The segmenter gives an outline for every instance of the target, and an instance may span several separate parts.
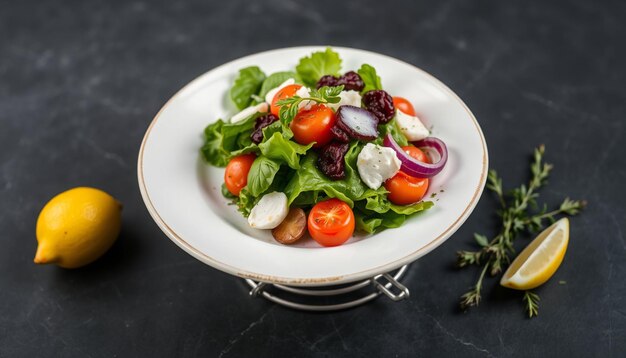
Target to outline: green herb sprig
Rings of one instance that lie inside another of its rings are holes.
[[[513,243],[518,234],[525,232],[535,232],[543,228],[546,223],[554,223],[556,215],[577,215],[586,205],[585,200],[573,200],[566,198],[557,209],[548,211],[546,204],[539,210],[537,199],[539,195],[537,191],[546,184],[553,166],[543,161],[546,148],[542,145],[535,149],[533,162],[530,167],[532,176],[528,185],[523,184],[509,193],[503,191],[502,180],[493,169],[489,171],[486,188],[495,193],[501,207],[497,214],[501,220],[502,225],[499,233],[490,240],[484,235],[474,234],[474,239],[481,249],[475,251],[457,251],[457,266],[466,267],[471,265],[482,266],[481,273],[477,281],[468,292],[462,295],[460,304],[463,309],[479,305],[484,278],[488,272],[491,276],[499,275],[511,262],[510,256],[515,254]],[[522,299],[529,317],[537,316],[539,296],[535,293],[526,290]]]
[[[308,97],[295,96],[283,99],[276,103],[280,108],[279,113],[279,117],[284,124],[288,124],[294,119],[298,112],[300,103],[304,101],[312,101],[318,103],[326,104],[330,103],[333,104],[337,103],[342,99],[338,96],[343,89],[344,85],[338,86],[325,86],[318,89],[310,89]]]

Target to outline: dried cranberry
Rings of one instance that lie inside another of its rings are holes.
[[[395,113],[395,108],[393,103],[393,99],[388,93],[383,90],[373,90],[366,92],[363,96],[362,101],[366,109],[373,113],[378,119],[380,123],[387,123],[394,117]]]
[[[335,125],[331,129],[331,133],[333,138],[337,141],[343,143],[349,143],[350,139],[347,133]]]
[[[344,158],[349,148],[349,144],[345,143],[332,142],[321,149],[317,161],[317,167],[328,177],[333,180],[340,180],[345,178],[345,162]]]
[[[339,81],[340,79],[334,76],[330,75],[326,75],[322,77],[321,77],[317,83],[316,86],[317,90],[318,89],[324,86],[328,86],[330,87],[339,85]]]
[[[254,130],[251,134],[251,136],[250,136],[253,143],[258,144],[262,142],[263,138],[263,134],[262,129],[258,129],[260,130]]]
[[[258,144],[262,142],[263,138],[263,129],[279,119],[277,115],[271,114],[267,114],[257,118],[254,125],[254,130],[251,135],[251,139],[253,143]]]
[[[363,81],[359,74],[353,71],[349,71],[339,78],[338,85],[344,85],[344,90],[348,90],[361,91],[365,86]]]

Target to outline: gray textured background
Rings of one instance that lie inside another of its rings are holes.
[[[0,1],[0,357],[227,356],[478,356],[622,356],[626,350],[626,274],[624,121],[626,95],[625,2],[486,1],[482,2],[298,1],[237,1],[192,2],[154,1]],[[487,281],[484,304],[464,314],[457,309],[457,298],[475,278],[476,271],[457,272],[452,266],[456,249],[469,247],[473,231],[493,234],[495,201],[486,193],[468,222],[446,243],[413,265],[406,280],[412,299],[395,304],[383,298],[360,308],[334,314],[312,314],[292,311],[249,297],[241,281],[203,265],[176,247],[158,229],[143,206],[136,183],[135,162],[142,135],[159,107],[177,90],[199,74],[229,60],[266,49],[309,44],[330,44],[366,49],[390,55],[422,67],[446,83],[464,99],[482,125],[490,149],[491,165],[502,173],[508,188],[527,179],[527,158],[534,146],[544,142],[555,171],[541,198],[553,205],[568,195],[589,200],[589,209],[572,221],[571,241],[565,261],[553,280],[539,290],[542,298],[539,319],[527,320],[522,313],[520,296],[498,287],[495,280]],[[56,193],[78,185],[101,187],[125,203],[123,232],[116,246],[97,263],[76,271],[34,266],[36,216],[44,203]]]

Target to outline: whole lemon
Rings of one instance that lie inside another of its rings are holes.
[[[37,221],[36,234],[38,242],[38,246],[34,262],[38,264],[54,263],[65,268],[77,268],[93,262],[107,251],[115,241],[121,229],[121,204],[110,195],[101,190],[87,187],[77,187],[61,193],[50,200],[41,211]]]

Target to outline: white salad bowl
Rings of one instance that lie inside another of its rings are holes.
[[[281,245],[273,239],[269,230],[250,229],[247,221],[221,193],[224,169],[211,167],[202,160],[200,150],[203,143],[203,130],[210,123],[220,118],[226,119],[236,112],[228,97],[228,91],[240,67],[257,65],[266,73],[293,70],[299,59],[325,47],[297,47],[268,51],[244,57],[222,65],[198,77],[175,94],[157,114],[148,128],[140,148],[138,163],[138,180],[144,202],[154,220],[165,234],[182,249],[206,264],[233,275],[260,281],[299,286],[317,286],[347,283],[390,271],[413,261],[439,246],[461,226],[477,204],[485,183],[488,167],[487,146],[480,127],[474,116],[457,95],[437,79],[415,66],[387,56],[362,50],[334,47],[343,60],[342,71],[357,70],[364,62],[374,66],[382,80],[383,87],[390,93],[409,99],[419,116],[432,130],[432,134],[447,143],[449,159],[443,171],[432,179],[425,200],[432,200],[436,206],[409,218],[401,227],[387,230],[371,235],[357,235],[341,246],[329,248],[321,248],[309,238],[294,246]]]

